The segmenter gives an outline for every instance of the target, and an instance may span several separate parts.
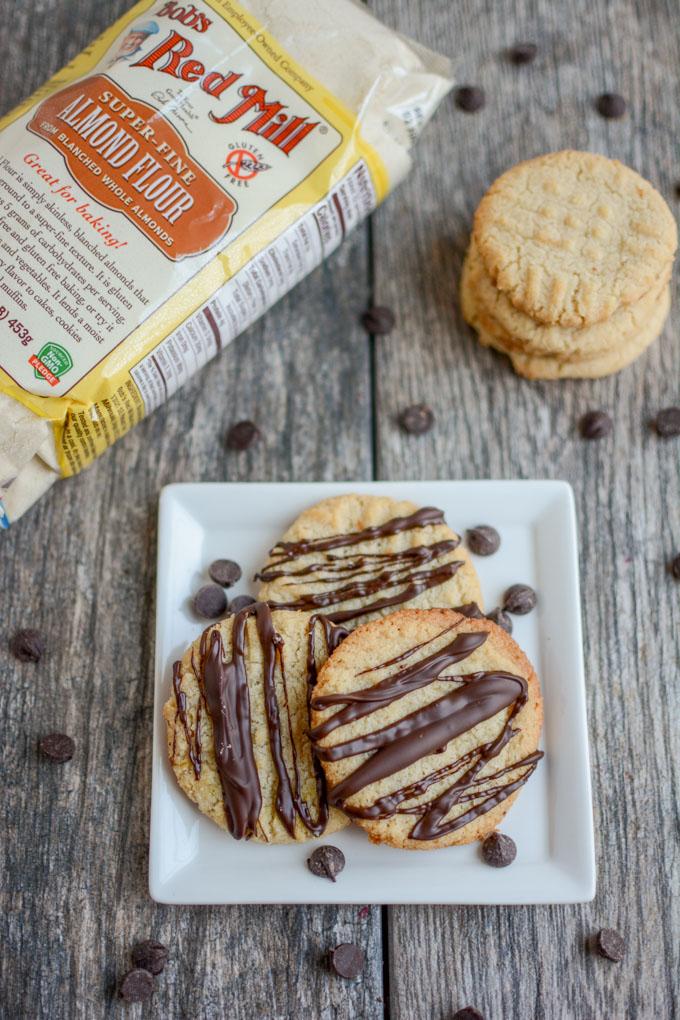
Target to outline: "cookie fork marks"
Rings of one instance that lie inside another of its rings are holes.
[[[474,238],[486,271],[497,288],[505,294],[515,308],[542,324],[579,327],[606,320],[619,308],[633,304],[655,286],[672,262],[677,245],[677,230],[674,218],[662,196],[640,175],[617,161],[590,153],[567,150],[538,157],[511,168],[493,183],[479,205],[474,219]],[[542,212],[549,191],[552,205],[563,214],[560,230],[549,228]],[[596,243],[591,227],[599,209],[607,214],[598,218],[609,228]],[[568,218],[574,207],[588,209],[590,215]]]

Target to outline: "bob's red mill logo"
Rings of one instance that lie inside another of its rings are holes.
[[[243,83],[243,73],[231,71],[223,73],[208,69],[200,60],[194,59],[194,43],[173,29],[164,40],[146,55],[131,66],[163,73],[183,82],[197,83],[207,95],[220,100],[227,94],[236,94],[239,98],[227,111],[221,114],[210,111],[210,119],[217,124],[238,124],[239,128],[266,140],[287,156],[307,137],[320,126],[320,121],[313,122],[290,113],[285,103],[270,98],[266,89],[257,84]],[[186,10],[170,1],[157,13],[157,17],[164,15],[177,20],[180,12]],[[198,20],[195,25],[197,32],[206,32],[211,23]],[[194,27],[194,21],[188,20],[186,25]],[[249,118],[248,123],[239,123]]]

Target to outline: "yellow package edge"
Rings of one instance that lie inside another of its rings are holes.
[[[64,478],[79,473],[145,416],[145,406],[129,371],[214,296],[221,287],[319,201],[362,159],[371,173],[378,204],[390,191],[389,174],[379,154],[360,136],[358,118],[286,52],[286,67],[290,86],[298,91],[296,83],[301,80],[311,87],[314,104],[342,136],[343,142],[314,171],[281,201],[221,251],[189,281],[183,285],[62,398],[45,397],[25,391],[0,368],[0,391],[16,400],[38,416],[52,422],[59,465]],[[149,11],[158,0],[142,0],[81,53],[0,122],[0,133],[51,95],[91,72],[123,31],[141,15]],[[285,51],[252,15],[233,0],[204,0],[276,74],[283,78],[272,53]]]

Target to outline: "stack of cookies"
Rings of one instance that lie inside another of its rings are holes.
[[[463,317],[477,331],[480,342],[510,356],[515,372],[530,379],[595,378],[611,374],[631,364],[661,333],[669,310],[671,270],[677,245],[676,222],[662,196],[640,175],[617,161],[587,152],[561,151],[523,162],[500,176],[484,196],[475,215],[473,232],[460,283]]]
[[[327,499],[303,512],[273,549],[260,573],[259,599],[206,630],[174,665],[171,695],[164,708],[169,758],[180,787],[202,812],[236,838],[274,844],[303,841],[331,833],[353,822],[366,830],[371,841],[411,849],[428,849],[481,840],[494,831],[538,765],[542,707],[538,678],[523,652],[504,629],[482,616],[480,585],[472,560],[441,511],[391,499],[357,494]]]

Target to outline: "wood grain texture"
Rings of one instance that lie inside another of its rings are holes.
[[[505,359],[479,347],[458,314],[455,290],[473,209],[490,180],[520,158],[569,145],[615,154],[637,168],[670,197],[680,173],[679,36],[677,0],[574,0],[559,5],[540,0],[370,0],[385,20],[454,56],[459,80],[485,85],[489,105],[473,118],[447,104],[423,142],[414,176],[375,218],[371,246],[362,230],[328,263],[87,473],[56,488],[0,546],[2,717],[6,737],[1,769],[6,796],[0,809],[7,859],[2,882],[0,1016],[62,1019],[122,1016],[114,991],[134,940],[153,935],[171,946],[172,958],[150,1006],[127,1015],[168,1018],[259,1020],[378,1020],[445,1020],[469,1001],[489,1018],[551,1020],[674,1018],[679,994],[677,871],[679,597],[663,566],[680,544],[680,456],[677,444],[657,441],[646,425],[657,408],[680,401],[677,272],[674,316],[662,339],[644,359],[618,377],[594,383],[527,384],[513,376]],[[600,890],[592,906],[551,908],[393,908],[389,913],[389,1002],[383,1000],[381,911],[355,908],[166,908],[151,903],[146,890],[151,735],[155,514],[159,488],[170,481],[383,478],[563,477],[575,484],[580,524]],[[130,6],[128,0],[0,0],[0,110],[13,105]],[[355,986],[331,978],[320,961],[327,947],[351,937],[368,948],[367,973]],[[399,329],[372,349],[354,322],[371,289],[398,312]],[[38,624],[48,636],[51,651],[39,667],[19,666],[2,649],[15,627]],[[585,952],[585,939],[601,925],[618,925],[629,937],[628,961],[618,967]],[[584,445],[575,432],[579,414],[599,405],[616,412],[616,436],[606,443]],[[61,769],[37,759],[36,737],[53,727],[75,735],[77,758]],[[431,403],[438,417],[434,434],[416,439],[403,436],[394,422],[400,408],[416,399]],[[261,423],[266,440],[249,454],[226,454],[221,439],[228,425],[245,416]],[[606,88],[628,96],[632,110],[622,122],[603,123],[592,108],[593,97]],[[514,69],[499,54],[516,39],[536,39],[542,51],[532,67]]]
[[[146,891],[153,693],[153,596],[155,577],[155,524],[160,486],[178,480],[290,480],[366,478],[371,476],[371,420],[368,340],[355,322],[368,297],[368,247],[365,229],[229,350],[82,476],[59,485],[3,540],[0,556],[0,656],[3,730],[8,737],[1,767],[4,795],[0,815],[7,860],[2,881],[0,1016],[5,1020],[88,1020],[125,1015],[180,1020],[284,1020],[302,1015],[326,1020],[382,1017],[381,910],[356,907],[169,908],[154,904]],[[123,0],[35,0],[22,4],[0,0],[0,58],[3,111],[33,89],[130,6]],[[171,960],[148,1007],[124,1010],[116,996],[116,982],[129,967],[128,950],[137,939],[157,937],[170,947]],[[323,962],[326,951],[341,941],[357,941],[367,949],[367,970],[356,984],[331,976]],[[17,627],[38,625],[47,637],[49,651],[40,666],[20,665],[7,654],[7,640]],[[37,737],[54,729],[70,732],[77,742],[76,758],[60,768],[37,758]],[[260,423],[265,441],[246,454],[227,453],[222,438],[231,423],[249,417]]]
[[[680,295],[675,270],[673,314],[661,340],[627,372],[599,382],[528,383],[514,376],[505,358],[480,348],[457,309],[456,287],[474,208],[487,186],[502,171],[522,158],[565,147],[593,149],[626,161],[654,182],[678,212],[673,186],[680,179],[678,83],[680,28],[677,3],[571,1],[567,3],[422,0],[374,0],[372,7],[389,23],[452,55],[459,82],[483,85],[488,106],[475,117],[459,112],[451,101],[426,137],[415,174],[375,219],[373,236],[375,297],[397,311],[398,330],[376,346],[377,472],[380,478],[550,477],[568,479],[575,487],[579,521],[598,856],[598,893],[593,905],[549,908],[396,908],[389,914],[391,1017],[400,1020],[444,1020],[468,1002],[489,1018],[549,1020],[674,1017],[678,1008],[680,910],[676,893],[679,857],[677,840],[680,593],[664,565],[680,544],[680,446],[654,436],[647,423],[659,408],[680,402]],[[585,951],[584,940],[601,926],[619,927],[628,937],[627,963],[616,966]],[[419,439],[403,435],[394,422],[404,403],[429,401],[438,417],[434,432]],[[579,439],[575,424],[586,409],[608,407],[616,417],[612,441],[588,444]],[[620,122],[604,122],[593,109],[593,98],[604,90],[619,90],[630,102],[629,114]],[[520,39],[537,41],[540,53],[534,65],[517,69],[503,58],[504,49]]]

